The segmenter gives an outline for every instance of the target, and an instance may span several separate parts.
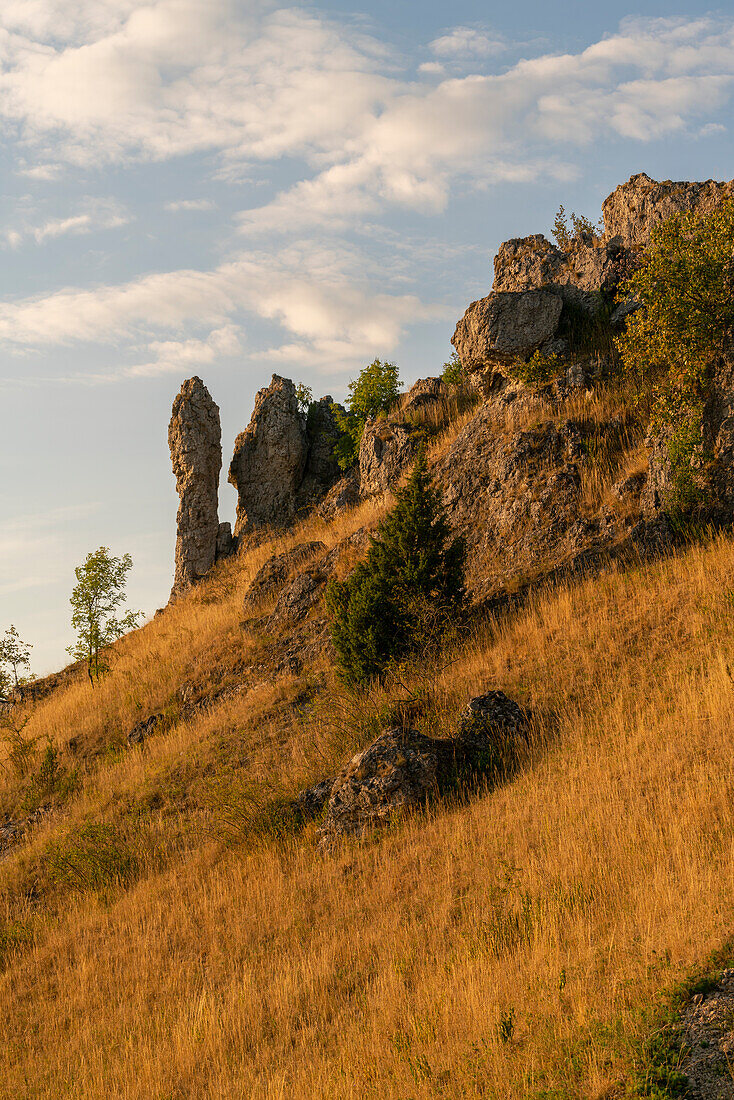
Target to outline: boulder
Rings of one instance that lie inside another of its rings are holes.
[[[175,597],[206,575],[216,560],[219,529],[218,512],[218,484],[222,460],[219,410],[200,378],[194,377],[185,381],[174,401],[168,434],[169,447],[180,501],[177,516],[177,536],[175,554],[175,576],[171,596]]]
[[[249,426],[236,439],[228,480],[236,488],[238,495],[235,537],[262,528],[282,529],[293,522],[297,509],[297,493],[302,481],[308,455],[308,443],[305,420],[299,409],[295,386],[292,381],[273,374],[270,385],[258,392]]]
[[[395,727],[384,732],[370,746],[352,758],[335,778],[328,801],[328,814],[324,830],[326,836],[361,835],[370,828],[387,822],[396,816],[421,806],[437,788],[438,758],[435,742],[414,730]]]
[[[129,732],[127,736],[127,741],[129,745],[141,744],[165,722],[165,715],[158,713],[152,715],[136,724]]]
[[[274,609],[266,625],[266,630],[269,632],[299,623],[305,618],[321,597],[326,583],[326,576],[317,566],[302,572],[282,590]]]
[[[359,502],[360,498],[360,492],[359,475],[355,470],[351,470],[340,479],[332,488],[317,507],[316,511],[320,518],[329,523],[342,513]]]
[[[415,456],[420,435],[415,425],[377,418],[367,423],[364,429],[359,449],[359,474],[361,495],[366,496],[384,492],[396,484],[412,462]]]
[[[244,598],[244,604],[247,609],[258,602],[271,596],[276,588],[280,587],[293,576],[298,567],[317,553],[326,549],[325,545],[318,540],[300,544],[287,551],[272,557],[259,569],[249,586]]]
[[[493,374],[498,373],[503,377],[502,367],[520,358],[525,360],[555,336],[564,303],[559,295],[543,290],[536,289],[519,292],[493,292],[488,296],[471,304],[457,325],[452,341],[464,369],[475,384],[479,380],[485,392],[493,386]]]
[[[472,698],[460,715],[457,735],[459,741],[476,743],[493,737],[498,733],[514,735],[527,735],[529,723],[529,716],[523,708],[503,692],[497,689],[480,696]]]

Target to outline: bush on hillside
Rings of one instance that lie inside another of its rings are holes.
[[[641,307],[629,318],[625,332],[616,340],[624,370],[642,396],[652,403],[652,427],[668,437],[674,497],[666,503],[675,511],[685,511],[700,500],[699,475],[709,460],[703,451],[702,414],[709,386],[712,363],[723,348],[725,337],[734,323],[734,202],[727,201],[705,216],[692,213],[677,215],[654,229],[646,262],[621,286],[621,298],[634,298]]]
[[[376,359],[361,371],[357,379],[349,383],[348,411],[344,413],[337,405],[332,406],[341,435],[335,446],[334,454],[340,467],[345,470],[354,465],[357,459],[362,435],[367,420],[374,416],[387,413],[399,395],[401,383],[398,376],[398,367],[394,364]]]
[[[382,674],[390,664],[441,637],[462,606],[465,550],[462,538],[453,538],[438,493],[427,474],[425,458],[421,453],[406,485],[398,490],[396,504],[380,525],[366,557],[345,582],[332,581],[327,591],[327,606],[331,619],[331,634],[343,680],[350,684],[361,684]]]

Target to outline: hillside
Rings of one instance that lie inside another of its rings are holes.
[[[5,754],[0,779],[0,1002],[3,1051],[0,1095],[10,1097],[247,1098],[564,1098],[674,1095],[679,1052],[659,1039],[677,1003],[670,990],[729,961],[733,891],[734,546],[726,449],[729,351],[717,363],[704,425],[717,441],[714,505],[682,516],[664,507],[672,467],[650,427],[650,409],[617,366],[614,340],[627,322],[598,307],[616,288],[622,249],[639,245],[641,217],[627,217],[635,201],[650,222],[661,204],[718,202],[714,185],[660,185],[636,176],[604,211],[617,233],[551,253],[537,236],[502,246],[491,295],[469,307],[454,337],[473,386],[423,381],[364,429],[355,470],[332,469],[330,398],[305,418],[296,406],[294,384],[275,375],[237,443],[230,474],[240,493],[235,535],[218,523],[215,483],[222,462],[217,409],[200,379],[187,381],[175,403],[169,439],[181,500],[173,598],[152,620],[111,647],[110,673],[93,686],[78,667],[3,713]],[[378,681],[350,691],[338,677],[323,600],[327,577],[344,578],[361,559],[421,447],[453,526],[466,540],[469,613],[448,635]],[[384,730],[396,727],[447,744],[470,699],[501,690],[529,716],[529,734],[510,769],[453,775],[453,782],[360,836],[327,834],[331,802],[312,815],[299,794],[333,777]],[[552,377],[529,377],[541,361],[553,365]],[[278,480],[280,495],[263,491],[267,475]]]

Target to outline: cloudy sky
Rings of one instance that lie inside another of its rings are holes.
[[[228,0],[4,0],[0,8],[0,125],[2,129],[0,243],[0,632],[12,622],[33,644],[36,673],[61,666],[71,639],[69,599],[75,565],[100,544],[135,558],[129,586],[133,604],[151,613],[166,601],[171,584],[177,498],[165,439],[171,403],[184,377],[201,374],[222,411],[224,463],[220,518],[234,519],[235,494],[224,478],[234,436],[249,420],[254,394],[277,371],[340,398],[359,368],[376,356],[398,362],[405,382],[441,370],[454,326],[469,301],[489,292],[493,253],[504,238],[549,231],[559,204],[597,220],[602,199],[635,171],[672,179],[733,178],[734,15],[692,1],[589,4],[587,0],[515,0],[511,3],[369,0],[317,5]]]

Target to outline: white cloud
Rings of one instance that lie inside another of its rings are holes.
[[[455,28],[448,33],[432,41],[429,47],[436,56],[452,59],[475,58],[486,58],[497,54],[505,50],[506,45],[500,37],[492,37],[484,31],[474,28],[460,26]]]
[[[115,373],[136,376],[157,374],[239,353],[241,343],[240,314],[250,314],[275,323],[290,336],[284,345],[265,354],[287,356],[286,348],[298,345],[313,361],[340,357],[350,362],[366,355],[386,354],[396,347],[407,325],[444,315],[440,307],[423,304],[416,295],[393,291],[384,272],[356,249],[299,242],[279,251],[254,252],[209,271],[182,270],[151,275],[120,286],[108,286],[90,290],[68,289],[44,296],[0,304],[0,343],[15,351],[77,342],[115,343],[147,336],[145,361]],[[209,335],[203,339],[186,335],[186,329],[209,327]],[[110,381],[111,373],[94,375],[93,382]],[[176,338],[160,339],[157,334],[167,330]],[[77,375],[67,381],[83,381]]]
[[[34,225],[27,218],[17,225],[6,229],[3,234],[6,242],[11,248],[18,248],[26,239],[32,239],[39,245],[48,240],[68,235],[88,234],[97,231],[118,228],[127,224],[132,220],[130,214],[114,200],[87,199],[82,201],[82,211],[60,218],[48,218],[39,224]]]
[[[206,199],[198,200],[184,200],[172,201],[165,204],[165,209],[170,212],[193,211],[205,211],[213,209],[215,204],[211,201]]]

